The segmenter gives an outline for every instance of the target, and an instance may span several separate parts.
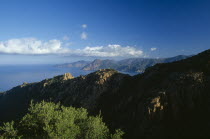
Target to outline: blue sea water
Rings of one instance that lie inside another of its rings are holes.
[[[52,65],[0,65],[0,92],[8,90],[16,86],[23,84],[23,82],[27,82],[29,83],[41,81],[47,78],[51,78],[57,75],[61,75],[65,73],[70,73],[75,77],[76,77],[80,75],[84,75],[88,74],[94,71],[84,71],[80,69],[82,68],[58,68]],[[124,72],[124,73],[132,75],[136,74],[134,73],[128,73]]]
[[[15,86],[20,85],[24,82],[32,83],[33,82],[37,82],[47,78],[51,78],[57,75],[59,75],[69,72],[67,73],[71,73],[74,77],[76,77],[80,75],[85,75],[91,72],[92,71],[84,71],[79,68],[59,68],[55,67],[52,65],[8,65],[0,65],[0,91],[5,91],[10,89]]]

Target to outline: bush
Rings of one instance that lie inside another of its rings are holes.
[[[13,121],[9,123],[5,123],[0,129],[3,133],[1,138],[44,138],[57,139],[59,138],[64,139],[68,138],[69,139],[120,139],[124,133],[120,130],[116,130],[115,134],[111,134],[109,130],[103,121],[100,115],[95,117],[93,116],[88,116],[88,113],[86,109],[82,108],[64,107],[59,104],[55,104],[51,102],[47,102],[41,101],[43,102],[35,104],[32,102],[30,106],[29,111],[18,123],[14,123]]]

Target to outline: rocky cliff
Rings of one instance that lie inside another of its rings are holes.
[[[26,110],[31,99],[38,101],[45,100],[57,102],[61,102],[63,105],[87,108],[92,115],[101,113],[106,124],[112,129],[121,128],[126,133],[124,137],[137,139],[142,138],[152,138],[156,137],[167,138],[195,138],[210,137],[210,119],[210,97],[209,93],[210,87],[210,49],[204,52],[184,60],[170,63],[158,64],[149,68],[142,74],[131,76],[122,74],[110,69],[96,71],[88,75],[74,78],[69,74],[55,77],[51,79],[47,79],[37,83],[25,84],[14,88],[0,95],[0,111],[4,112],[0,116],[0,120],[10,120],[21,116]]]

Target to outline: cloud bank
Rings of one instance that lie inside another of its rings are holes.
[[[62,42],[59,40],[53,39],[55,40],[44,41],[38,40],[34,38],[24,38],[20,39],[12,39],[5,41],[1,41],[0,44],[0,53],[15,54],[48,54],[65,53],[69,50],[61,47]]]
[[[120,45],[115,44],[111,44],[106,46],[96,46],[94,47],[88,46],[82,49],[70,49],[66,47],[67,42],[63,42],[59,40],[53,39],[55,40],[43,41],[39,40],[35,38],[24,38],[20,39],[12,39],[5,41],[0,41],[0,53],[9,54],[32,54],[36,55],[45,54],[63,54],[71,56],[82,56],[103,57],[139,57],[143,56],[143,51],[130,46],[123,47]]]
[[[138,50],[133,47],[128,46],[124,47],[123,47],[119,45],[115,44],[113,45],[104,46],[88,47],[90,46],[83,48],[85,49],[80,50],[76,50],[75,53],[75,54],[83,56],[88,56],[105,57],[136,57],[143,56],[143,52],[142,50]]]

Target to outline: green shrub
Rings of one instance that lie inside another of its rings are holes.
[[[4,138],[34,138],[65,139],[120,139],[124,133],[120,130],[116,130],[116,133],[112,135],[107,127],[103,122],[100,115],[95,117],[92,116],[88,116],[88,113],[86,109],[82,108],[64,107],[59,104],[55,104],[51,102],[47,102],[41,101],[43,102],[37,104],[31,103],[29,111],[16,125],[13,121],[9,123],[5,123],[0,129],[3,133],[1,137]]]

